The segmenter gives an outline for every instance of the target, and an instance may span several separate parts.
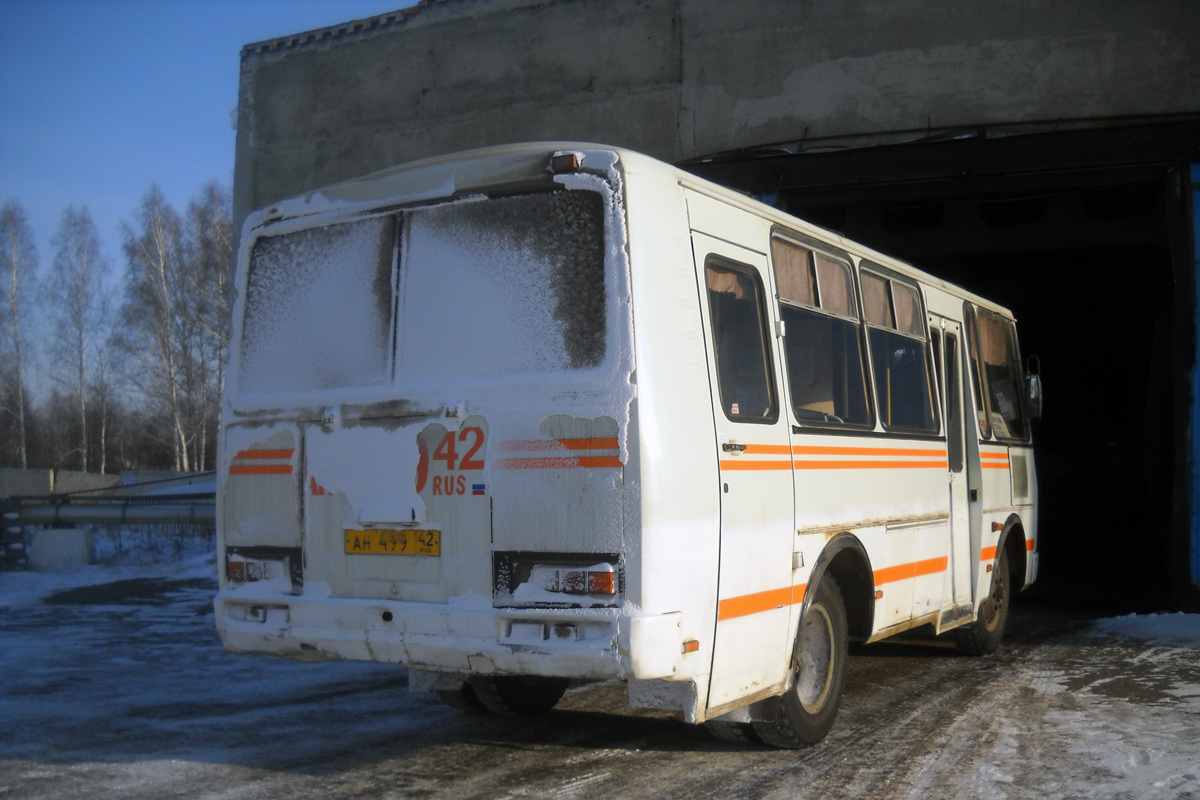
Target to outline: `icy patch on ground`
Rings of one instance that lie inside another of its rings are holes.
[[[1070,703],[1054,704],[1044,718],[1056,729],[1057,737],[1067,744],[1064,758],[1093,766],[1094,776],[1073,788],[1081,796],[1104,798],[1174,798],[1200,795],[1200,752],[1195,745],[1195,733],[1200,727],[1200,615],[1175,613],[1125,616],[1098,620],[1081,632],[1084,657],[1072,671]]]
[[[1200,750],[1195,743],[1200,719],[1200,615],[1158,614],[1097,620],[1077,634],[1060,637],[1024,654],[997,677],[990,691],[960,708],[938,738],[937,752],[916,773],[906,797],[915,800],[931,797],[1022,798],[1096,798],[1152,800],[1200,796]],[[1005,644],[993,660],[1004,659]]]
[[[1167,646],[1195,648],[1200,649],[1200,614],[1164,613],[1160,614],[1140,615],[1133,614],[1120,617],[1097,620],[1082,633],[1086,636],[1096,637],[1109,636],[1141,640]]]

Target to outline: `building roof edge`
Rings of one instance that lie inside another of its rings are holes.
[[[447,0],[420,0],[415,5],[366,18],[304,32],[247,44],[241,50],[242,59],[252,56],[299,48],[314,44],[333,42],[376,32],[389,28],[405,24],[409,19],[431,5],[445,3]]]

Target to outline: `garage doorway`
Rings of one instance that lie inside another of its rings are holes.
[[[1191,590],[1187,565],[1190,542],[1188,447],[1189,390],[1194,338],[1194,271],[1188,245],[1187,166],[1200,126],[1192,123],[992,138],[987,135],[838,152],[734,156],[683,165],[697,174],[753,193],[795,215],[833,229],[1010,307],[1018,317],[1024,356],[1039,356],[1047,399],[1045,416],[1035,431],[1039,462],[1041,517],[1039,594],[1110,611],[1145,611],[1184,605]]]

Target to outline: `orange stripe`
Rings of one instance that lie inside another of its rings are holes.
[[[890,460],[886,461],[856,460],[799,460],[792,462],[780,460],[720,460],[720,469],[725,470],[789,470],[794,464],[795,469],[916,469],[927,468],[948,469],[948,460],[928,461],[900,461]]]
[[[878,586],[888,583],[943,572],[948,568],[948,557],[939,557],[931,559],[880,569],[874,571],[874,584]]]
[[[604,468],[613,467],[617,468],[624,467],[618,456],[593,456],[591,457],[578,457],[576,466],[587,468]]]
[[[890,461],[850,460],[841,461],[833,460],[807,461],[799,460],[794,462],[795,469],[907,469],[936,468],[944,470],[948,469],[948,460],[928,461]]]
[[[792,447],[786,445],[748,444],[743,452],[747,453],[768,455],[790,455]]]
[[[594,456],[590,457],[561,457],[539,458],[522,458],[500,459],[497,466],[502,469],[549,469],[572,468],[619,468],[623,466],[618,456]]]
[[[718,606],[718,621],[722,621],[776,609],[802,602],[806,591],[806,584],[770,590],[721,600]]]
[[[574,439],[558,439],[557,441],[570,450],[604,450],[619,449],[619,441],[615,438],[578,438]]]
[[[791,462],[786,460],[719,460],[720,468],[724,470],[791,470]]]
[[[998,548],[995,546],[981,549],[981,562],[991,561],[996,555]],[[1025,549],[1031,553],[1035,549],[1035,541],[1031,539],[1025,540]]]
[[[290,464],[253,464],[251,465],[232,465],[229,469],[229,474],[292,474],[293,469]]]
[[[619,450],[619,443],[618,438],[578,438],[534,440],[504,440],[496,443],[496,450],[509,452],[516,451],[527,451],[592,450]]]
[[[1009,470],[1010,465],[1007,461],[1003,463],[981,463],[981,469],[990,469]]]
[[[818,446],[793,446],[792,453],[799,455],[851,455],[874,456],[913,456],[946,457],[947,453],[946,449],[911,448],[872,448],[832,446],[828,447]]]
[[[556,440],[504,440],[496,443],[496,449],[502,451],[529,451],[562,450],[562,445]]]
[[[294,453],[294,449],[278,449],[274,450],[248,450],[239,452],[234,459],[291,459]]]
[[[802,602],[806,592],[806,583],[797,586],[780,588],[720,600],[718,607],[718,622],[772,610]],[[882,569],[874,571],[874,581],[876,586],[896,581],[944,572],[948,566],[948,557],[939,557],[922,561]]]
[[[997,459],[1008,460],[1009,456],[1007,452],[981,452],[979,456],[983,459]]]
[[[934,457],[946,457],[947,449],[913,448],[885,448],[830,446],[798,446],[755,444],[747,444],[743,452],[749,454],[776,455],[801,455],[899,456]]]

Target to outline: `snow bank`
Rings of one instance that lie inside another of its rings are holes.
[[[91,564],[67,564],[44,571],[20,571],[0,572],[0,608],[38,602],[44,597],[62,590],[139,578],[164,578],[184,580],[195,578],[212,578],[215,584],[217,574],[214,532],[211,527],[196,525],[135,525],[93,528],[91,540]]]
[[[61,569],[42,572],[25,571],[11,572],[0,572],[0,610],[10,607],[40,603],[43,598],[64,590],[143,578],[164,578],[178,580],[205,579],[211,578],[215,589],[216,581],[215,549],[210,548],[207,552],[192,554],[171,562],[154,562],[119,565],[94,564],[74,565]]]

